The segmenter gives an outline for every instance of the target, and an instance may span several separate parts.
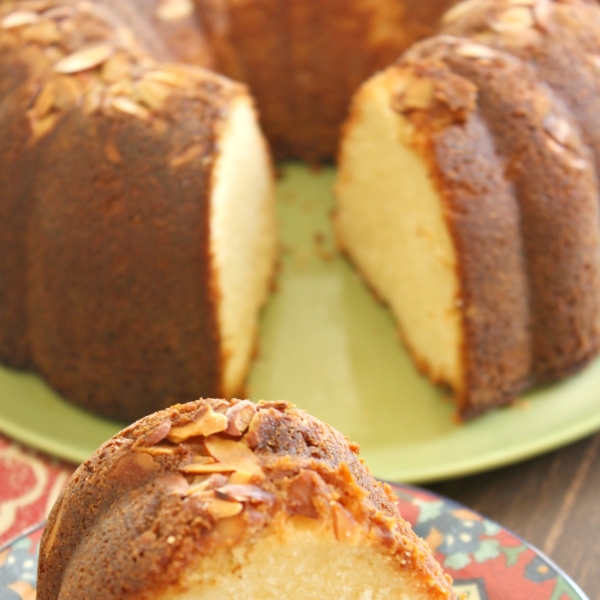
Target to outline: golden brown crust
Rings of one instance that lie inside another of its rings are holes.
[[[266,402],[255,405],[247,401],[202,400],[171,408],[136,422],[102,446],[77,470],[53,510],[42,541],[38,582],[38,599],[43,600],[67,599],[85,597],[91,600],[142,597],[144,588],[156,591],[177,584],[186,568],[219,548],[227,548],[241,542],[248,543],[278,519],[298,516],[333,523],[338,539],[344,539],[349,530],[368,531],[375,545],[387,549],[399,568],[415,574],[434,599],[454,598],[448,582],[423,542],[417,538],[400,516],[389,487],[376,482],[355,454],[358,450],[333,429],[284,402]]]
[[[217,322],[216,292],[212,280],[209,246],[209,207],[212,166],[218,153],[217,134],[233,100],[247,93],[243,87],[196,67],[160,63],[150,57],[114,14],[106,21],[104,11],[81,9],[79,4],[62,1],[47,2],[45,12],[29,11],[31,24],[7,27],[27,15],[28,2],[20,3],[20,14],[7,4],[0,11],[0,44],[3,48],[2,75],[18,74],[22,83],[5,101],[0,126],[11,136],[0,141],[3,159],[23,167],[20,177],[13,177],[3,190],[2,209],[11,226],[2,233],[0,245],[6,252],[2,275],[12,283],[1,300],[0,321],[4,328],[0,353],[18,366],[34,367],[67,398],[102,415],[129,420],[202,393],[222,394],[222,355]],[[60,37],[56,43],[48,31]]]
[[[425,2],[386,0],[330,0],[326,2],[302,0],[289,0],[277,3],[270,0],[248,0],[242,3],[212,0],[196,0],[198,11],[215,52],[218,70],[237,80],[247,82],[256,96],[265,132],[272,144],[276,158],[299,158],[313,162],[331,158],[336,152],[340,126],[346,116],[352,93],[370,75],[389,64],[415,41],[433,33],[444,10],[453,4],[455,0],[429,0]]]

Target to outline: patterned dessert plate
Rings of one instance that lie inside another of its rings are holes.
[[[499,410],[461,426],[453,421],[453,408],[440,391],[418,374],[397,338],[396,327],[387,309],[377,302],[346,261],[335,253],[329,217],[333,206],[331,190],[334,176],[332,168],[313,173],[301,165],[287,165],[279,185],[279,208],[283,232],[283,261],[276,292],[271,298],[262,318],[259,355],[251,374],[248,391],[251,399],[286,399],[331,424],[361,445],[362,453],[375,475],[382,479],[415,483],[452,477],[500,466],[558,447],[600,429],[600,360],[570,379],[548,388],[535,390],[510,408]],[[80,462],[124,425],[95,417],[64,402],[36,376],[0,368],[0,430],[14,438],[62,458]]]
[[[558,567],[533,547],[500,526],[453,502],[420,489],[401,485],[394,485],[402,514],[413,526],[416,532],[434,548],[436,557],[452,577],[457,591],[466,594],[466,600],[574,600],[588,600],[587,596]],[[0,548],[0,600],[34,600],[38,550],[43,524],[39,524],[12,542]]]

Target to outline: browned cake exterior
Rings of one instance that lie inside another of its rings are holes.
[[[0,355],[11,365],[36,368],[60,393],[82,406],[104,415],[129,420],[197,395],[202,391],[222,395],[223,354],[216,319],[219,288],[209,254],[209,197],[213,183],[212,168],[219,151],[214,142],[231,102],[246,90],[206,70],[155,62],[132,38],[95,10],[80,10],[75,3],[60,1],[47,14],[24,10],[31,5],[22,2],[18,13],[9,2],[0,8],[1,81],[13,81],[16,91],[5,95],[0,118],[2,162],[13,166],[2,170],[0,249],[3,257],[0,275]],[[32,21],[31,26],[10,26],[20,19]]]
[[[336,153],[340,125],[346,116],[351,95],[363,80],[379,69],[388,65],[413,42],[433,33],[444,10],[453,4],[454,0],[352,0],[310,0],[288,0],[281,2],[270,0],[246,0],[242,2],[206,0],[196,0],[198,15],[202,20],[214,51],[218,70],[231,77],[248,83],[256,96],[266,134],[273,146],[277,158],[300,158],[314,162],[332,157]]]
[[[596,171],[600,173],[600,121],[597,117],[600,111],[600,86],[598,57],[600,53],[600,12],[595,2],[580,0],[549,1],[537,0],[518,6],[505,0],[476,0],[463,3],[455,9],[448,11],[443,20],[442,30],[451,35],[466,37],[478,42],[510,52],[527,62],[533,67],[540,79],[550,86],[560,99],[564,101],[577,121],[586,125],[580,129],[583,139],[592,149],[596,158]]]
[[[470,41],[434,38],[417,46],[409,52],[408,60],[423,56],[443,61],[455,72],[477,85],[479,110],[495,140],[495,145],[502,158],[506,178],[514,184],[520,207],[521,228],[528,280],[532,343],[532,380],[537,382],[557,379],[571,373],[598,353],[600,341],[600,207],[593,155],[581,139],[577,122],[540,84],[534,72],[523,63],[508,55],[486,50],[485,46],[470,45]]]
[[[420,597],[438,600],[455,598],[450,585],[425,545],[401,519],[389,487],[376,482],[355,454],[358,447],[349,444],[338,432],[284,402],[253,404],[247,401],[203,400],[153,414],[121,432],[101,447],[75,473],[53,509],[41,545],[37,592],[39,600],[73,599],[104,600],[171,597],[168,591],[181,591],[188,569],[202,570],[202,560],[221,550],[252,543],[276,524],[299,516],[316,523],[333,521],[338,539],[367,531],[373,547],[385,548],[400,575],[419,583]]]

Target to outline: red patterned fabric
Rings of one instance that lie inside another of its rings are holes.
[[[76,466],[56,460],[24,447],[0,434],[0,545],[16,536],[25,529],[45,519],[63,487]]]

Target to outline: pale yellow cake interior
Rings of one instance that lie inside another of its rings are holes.
[[[457,307],[458,281],[456,270],[456,254],[444,216],[441,199],[431,178],[424,158],[411,146],[412,126],[408,120],[391,108],[392,92],[395,87],[396,72],[393,67],[374,77],[363,86],[355,98],[351,115],[342,142],[336,191],[338,207],[335,223],[339,243],[383,301],[389,305],[399,324],[404,340],[417,362],[434,380],[448,383],[455,389],[460,389],[462,380],[461,357],[461,318]]]
[[[275,216],[275,193],[273,171],[267,147],[258,126],[255,112],[250,99],[241,95],[234,101],[220,136],[217,161],[214,173],[211,212],[211,248],[214,259],[213,264],[221,298],[219,305],[219,323],[224,359],[224,395],[231,396],[240,392],[256,343],[258,313],[267,296],[275,264],[277,240]]]
[[[254,543],[243,543],[230,550],[220,550],[201,560],[196,569],[188,571],[185,582],[186,590],[168,595],[173,600],[408,600],[425,600],[432,597],[420,585],[412,568],[402,568],[399,557],[394,558],[383,549],[372,547],[364,537],[356,544],[339,542],[331,530],[322,524],[312,524],[310,519],[297,517],[276,528],[272,528]]]

